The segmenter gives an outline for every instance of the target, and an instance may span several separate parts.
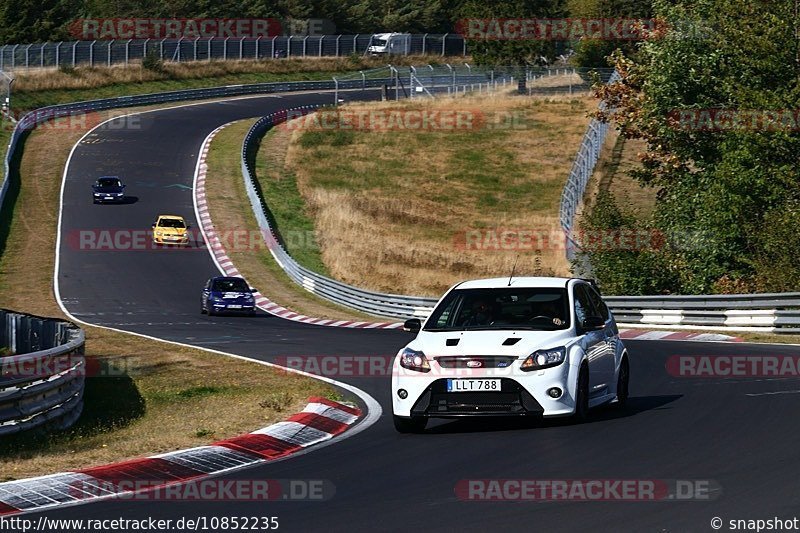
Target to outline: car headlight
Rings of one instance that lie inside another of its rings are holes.
[[[531,371],[556,366],[564,362],[566,355],[566,348],[563,347],[553,348],[554,349],[540,350],[536,351],[525,359],[520,367],[522,371]]]
[[[160,237],[161,235],[162,237],[162,232],[157,231],[156,230],[155,235]]]
[[[416,351],[408,348],[404,348],[400,355],[400,363],[401,367],[411,370],[422,372],[428,372],[431,370],[427,359],[425,355],[422,351]]]
[[[94,195],[95,196],[102,196],[102,194],[100,193],[95,192]]]

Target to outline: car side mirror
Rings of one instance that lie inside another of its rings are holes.
[[[403,326],[403,330],[406,331],[415,333],[421,331],[421,320],[417,318],[413,318],[405,321]]]
[[[587,331],[592,331],[602,329],[605,327],[605,322],[602,317],[598,316],[589,316],[584,319],[582,325],[583,329]]]
[[[250,294],[255,293],[257,292],[257,289],[253,287],[250,287],[249,290]]]
[[[151,228],[155,229],[156,225],[154,222],[152,225],[151,223]]]

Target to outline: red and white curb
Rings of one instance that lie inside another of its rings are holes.
[[[628,340],[665,340],[688,341],[711,342],[740,342],[744,339],[727,335],[714,333],[698,333],[686,331],[678,331],[680,332],[655,330],[656,331],[627,329],[620,329],[620,338]]]
[[[92,468],[15,481],[0,483],[0,515],[37,511],[58,506],[80,504],[132,493],[130,487],[146,486],[148,491],[160,487],[188,482],[287,457],[304,449],[330,439],[344,432],[358,420],[362,414],[360,409],[319,397],[312,397],[304,410],[283,421],[254,432],[204,446]]]
[[[196,212],[204,238],[213,259],[222,273],[228,276],[242,277],[224,248],[217,234],[211,219],[207,201],[205,183],[208,167],[206,162],[211,142],[218,132],[228,125],[226,124],[212,131],[202,144],[196,168],[194,183],[194,199]],[[397,329],[402,327],[402,323],[386,322],[373,322],[338,320],[309,317],[290,310],[270,300],[257,291],[254,295],[258,307],[264,311],[281,318],[314,325],[353,328],[376,329]]]

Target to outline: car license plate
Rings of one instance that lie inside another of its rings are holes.
[[[227,307],[231,309],[238,309],[242,308],[242,306],[237,304],[231,304],[227,306]]]
[[[108,196],[104,198],[106,199],[104,200],[111,200],[114,198],[110,196]]]
[[[501,392],[501,379],[447,379],[447,392],[476,392],[478,391]]]

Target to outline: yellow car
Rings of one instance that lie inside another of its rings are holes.
[[[153,230],[153,242],[156,244],[170,244],[185,245],[189,243],[189,236],[187,232],[188,227],[185,221],[181,216],[171,215],[160,215],[152,226]]]

